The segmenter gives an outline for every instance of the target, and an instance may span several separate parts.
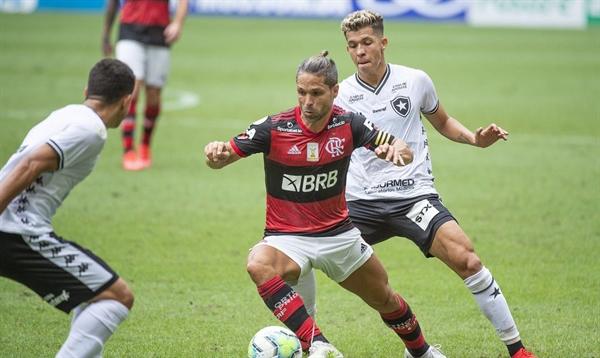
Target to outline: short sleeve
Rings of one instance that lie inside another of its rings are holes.
[[[62,131],[50,137],[47,142],[59,155],[59,166],[58,170],[75,165],[82,161],[94,160],[98,157],[104,146],[107,138],[106,129],[101,122],[93,123],[72,124],[68,126]]]
[[[425,114],[432,114],[438,111],[439,105],[439,100],[432,80],[424,71],[418,70],[418,75],[417,77],[419,89],[422,93],[423,103],[422,101],[420,111]]]
[[[270,150],[271,130],[271,121],[269,116],[267,116],[258,120],[250,125],[246,130],[246,131],[235,137],[230,140],[230,143],[238,155],[245,157],[258,153],[263,153],[268,156]]]

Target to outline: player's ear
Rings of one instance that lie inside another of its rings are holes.
[[[87,85],[84,89],[84,98],[87,99],[88,97],[88,89]]]
[[[385,50],[388,44],[388,41],[387,37],[383,37],[382,40],[382,50]]]
[[[129,109],[131,103],[132,97],[133,99],[133,94],[129,94],[125,96],[124,96],[122,100],[122,108],[126,108]]]
[[[339,84],[337,84],[332,88],[333,94],[333,98],[336,98],[339,92]]]

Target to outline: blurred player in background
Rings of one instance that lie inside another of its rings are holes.
[[[491,323],[506,346],[512,358],[536,358],[525,349],[507,303],[497,282],[475,253],[471,242],[447,208],[443,206],[439,195],[435,189],[426,130],[421,118],[421,113],[440,134],[453,141],[485,148],[500,140],[506,140],[508,133],[494,123],[473,133],[452,117],[447,114],[439,101],[431,78],[424,71],[387,63],[383,55],[389,40],[383,36],[383,16],[368,10],[362,10],[349,14],[342,22],[341,27],[347,43],[347,50],[358,71],[342,82],[335,103],[345,109],[363,114],[382,130],[404,140],[414,152],[414,160],[411,165],[399,167],[381,161],[366,149],[357,149],[353,154],[348,176],[346,195],[350,217],[368,244],[376,244],[395,236],[406,237],[415,243],[426,257],[437,257],[459,276],[473,295],[481,310]],[[303,297],[312,316],[316,313],[314,276],[310,274],[300,280],[299,285],[294,287]],[[407,351],[405,357],[412,357]]]
[[[335,63],[324,54],[306,59],[298,69],[296,74],[298,106],[277,115],[265,117],[255,122],[243,133],[227,142],[211,142],[205,148],[206,164],[213,169],[219,169],[253,154],[263,153],[266,181],[267,201],[266,226],[263,240],[253,247],[248,257],[247,270],[264,302],[277,318],[295,333],[313,358],[342,357],[338,350],[328,342],[307,311],[301,298],[287,282],[295,281],[314,267],[320,269],[341,286],[358,296],[379,313],[385,324],[397,334],[414,357],[444,357],[437,349],[427,344],[415,316],[406,302],[389,287],[387,273],[370,246],[366,244],[348,217],[344,191],[350,156],[354,148],[365,147],[376,155],[381,162],[402,166],[412,161],[412,153],[405,142],[379,130],[362,116],[345,111],[332,104],[338,92],[338,77]]]
[[[132,69],[136,77],[136,86],[133,99],[127,116],[122,124],[123,142],[124,153],[122,161],[125,170],[139,170],[149,167],[152,163],[150,146],[152,134],[161,108],[161,92],[167,81],[170,67],[170,46],[179,38],[188,9],[188,0],[177,0],[177,7],[172,21],[170,20],[169,5],[169,0],[124,0],[120,22],[118,40],[116,46],[116,58],[128,64]],[[119,8],[119,0],[108,0],[102,39],[102,49],[105,57],[110,57],[113,52],[113,47],[110,41],[111,28]],[[136,108],[139,89],[143,84],[145,88],[146,105],[143,126],[144,131],[136,154],[135,147]]]
[[[104,344],[128,315],[133,304],[134,297],[128,285],[103,261],[88,250],[55,234],[51,225],[53,215],[74,186],[86,178],[94,168],[107,138],[107,128],[117,128],[127,113],[131,102],[135,81],[134,74],[126,64],[114,59],[103,59],[90,70],[84,103],[80,105],[70,105],[56,111],[29,131],[21,146],[0,171],[0,275],[17,281],[33,290],[50,305],[67,313],[74,310],[70,332],[57,357],[71,357],[75,358],[98,357],[102,355]]]

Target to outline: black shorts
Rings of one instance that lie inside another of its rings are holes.
[[[120,277],[104,262],[90,251],[51,233],[39,236],[29,236],[6,233],[0,231],[0,275],[16,281],[28,287],[37,293],[41,298],[54,307],[68,313],[79,304],[87,301],[104,291]]]
[[[449,211],[442,203],[437,193],[404,200],[361,200],[351,201],[347,203],[351,220],[360,231],[365,241],[373,245],[395,236],[405,237],[414,242],[420,249],[426,257],[432,257],[429,251],[438,228],[444,223],[455,219]]]

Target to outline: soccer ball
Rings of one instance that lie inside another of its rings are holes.
[[[302,358],[302,350],[300,341],[292,331],[284,327],[278,326],[270,326],[262,329],[256,333],[250,342],[248,348],[248,358]]]

